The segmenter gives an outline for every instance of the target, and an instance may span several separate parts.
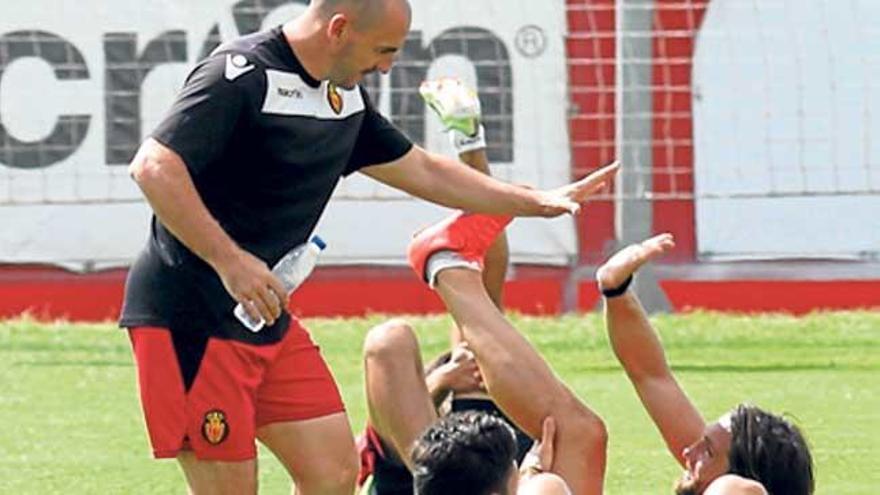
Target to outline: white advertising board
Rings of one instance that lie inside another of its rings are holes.
[[[128,178],[126,166],[141,139],[159,122],[192,65],[222,40],[276,25],[300,13],[307,1],[261,0],[166,0],[146,2],[99,0],[66,1],[34,0],[6,10],[0,18],[0,263],[54,263],[78,269],[122,265],[131,261],[146,240],[150,212],[135,184]],[[366,81],[380,108],[411,137],[433,151],[451,152],[434,118],[426,113],[416,91],[423,78],[453,75],[480,85],[494,174],[505,180],[549,188],[569,181],[570,163],[566,113],[565,11],[563,2],[522,2],[514,9],[504,0],[434,2],[417,0],[408,44],[390,75]],[[330,244],[325,263],[403,263],[406,240],[415,229],[444,215],[443,210],[409,198],[358,175],[342,182],[318,229]],[[576,251],[574,223],[568,218],[551,221],[525,220],[514,223],[510,233],[514,261],[565,264]]]

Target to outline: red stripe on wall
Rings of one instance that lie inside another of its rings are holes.
[[[880,280],[797,281],[763,280],[700,281],[666,280],[660,283],[676,312],[700,309],[730,312],[751,312],[774,311],[802,314],[819,309],[837,310],[880,307]],[[304,317],[329,316],[355,317],[375,313],[402,314],[428,314],[444,312],[441,301],[408,271],[401,268],[364,268],[322,268],[293,296],[291,310]],[[125,270],[117,270],[96,274],[79,275],[52,268],[0,268],[0,318],[16,317],[27,311],[39,320],[65,319],[73,321],[99,321],[117,319],[122,300]],[[557,268],[517,267],[517,276],[505,286],[505,305],[509,309],[532,315],[556,315],[562,311],[562,299],[567,270]],[[578,286],[577,310],[587,312],[597,308],[599,296],[593,281],[583,281]]]
[[[65,319],[76,321],[100,321],[116,318],[120,312],[126,270],[114,270],[95,274],[81,275],[54,268],[27,266],[0,267],[0,318],[14,317],[26,312],[40,320]]]
[[[745,280],[737,281],[668,281],[660,282],[675,311],[687,311],[695,309],[709,309],[728,312],[785,312],[795,314],[803,314],[822,309],[835,310],[880,308],[880,280],[791,281]]]
[[[737,313],[780,312],[800,315],[819,310],[846,310],[880,308],[880,281],[875,280],[835,281],[791,280],[738,280],[722,281],[664,280],[659,283],[670,301],[675,312],[702,310]],[[591,311],[597,307],[600,298],[594,282],[582,282],[579,287],[579,311]]]
[[[692,69],[695,38],[709,1],[655,0],[653,55],[654,60],[652,82],[655,89],[653,95],[653,190],[658,196],[671,195],[670,199],[654,201],[653,232],[672,232],[676,238],[677,248],[667,256],[665,262],[694,261],[697,253],[695,224],[693,168]]]
[[[611,162],[615,157],[615,0],[566,0],[568,31],[566,43],[571,111],[569,123],[572,163],[572,178],[579,179],[597,167]],[[603,259],[614,240],[614,205],[612,200],[591,202],[576,219],[579,248],[579,260],[583,263],[595,264]]]
[[[440,313],[445,311],[440,299],[413,275],[409,269],[374,267],[329,267],[320,269],[295,293],[290,305],[292,312],[305,317],[363,316],[371,313],[422,314]],[[116,270],[94,274],[77,274],[50,267],[0,267],[0,318],[14,317],[27,313],[40,320],[66,319],[73,321],[94,321],[113,320],[118,317],[123,297],[126,270]],[[531,315],[546,315],[559,314],[562,310],[562,293],[568,270],[559,268],[527,267],[516,268],[517,277],[506,284],[504,299],[506,308]]]

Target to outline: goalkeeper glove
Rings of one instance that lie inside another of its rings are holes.
[[[445,128],[450,131],[450,140],[457,153],[462,153],[486,148],[485,131],[479,121],[481,112],[479,99],[475,92],[459,80],[451,78],[444,78],[438,80],[422,82],[419,90],[420,94],[430,108],[437,114]]]

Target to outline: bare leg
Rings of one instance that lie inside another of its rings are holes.
[[[263,443],[278,457],[296,483],[296,493],[307,495],[349,495],[353,493],[359,464],[348,418],[344,412],[309,420],[273,423],[263,426],[257,430],[257,437]]]
[[[372,329],[366,337],[364,348],[365,384],[368,407],[369,421],[381,438],[392,445],[400,459],[411,469],[412,465],[409,455],[410,448],[420,433],[438,418],[426,385],[421,356],[416,338],[410,326],[401,320],[392,320]]]
[[[509,249],[506,234],[502,231],[492,245],[486,251],[483,274],[484,284],[491,299],[499,309],[503,309],[503,288],[509,263]],[[487,175],[491,175],[489,160],[485,148],[459,153],[459,158],[462,162]],[[458,327],[453,327],[450,336],[452,347],[464,340]]]
[[[486,252],[483,274],[483,281],[487,291],[492,301],[499,309],[503,311],[503,287],[505,282],[507,270],[509,262],[509,249],[506,235],[503,231]],[[457,345],[464,340],[464,339],[457,325],[453,325],[450,331],[450,342],[453,347]]]
[[[526,432],[534,438],[540,438],[543,419],[552,414],[557,423],[556,459],[552,470],[564,478],[575,494],[601,494],[604,476],[607,435],[602,420],[576,398],[572,392],[559,381],[548,366],[529,343],[510,325],[486,293],[480,273],[472,270],[452,268],[441,271],[438,275],[436,288],[476,356],[489,393],[501,409]]]
[[[193,452],[186,451],[179,454],[177,459],[186,477],[189,493],[194,495],[213,494],[223,495],[252,494],[257,494],[257,465],[256,460],[237,462],[199,461]]]
[[[503,309],[503,288],[509,262],[509,251],[506,234],[502,232],[486,252],[483,274],[483,281],[489,295],[493,302],[499,309]]]

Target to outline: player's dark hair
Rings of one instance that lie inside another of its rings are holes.
[[[771,495],[811,495],[814,491],[814,483],[812,458],[806,440],[797,426],[780,416],[769,413],[753,405],[743,404],[737,407],[731,418],[731,429],[732,437],[730,450],[728,455],[729,465],[729,473],[734,474],[760,482]]]
[[[477,411],[448,414],[428,428],[416,441],[412,451],[414,486],[414,493],[418,495],[434,495],[460,493],[480,495],[496,494],[507,495],[507,481],[514,467],[516,447],[512,430],[503,420],[492,415]]]

